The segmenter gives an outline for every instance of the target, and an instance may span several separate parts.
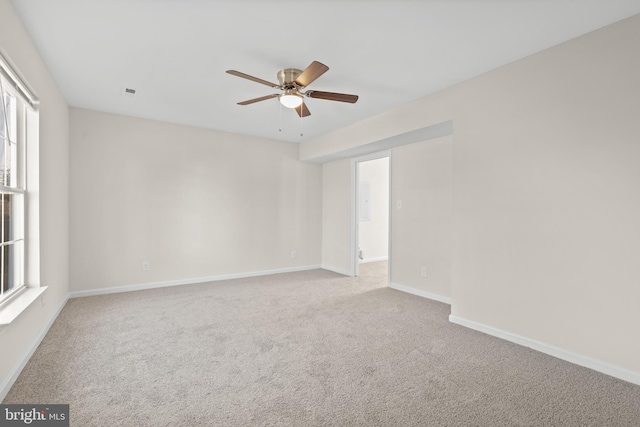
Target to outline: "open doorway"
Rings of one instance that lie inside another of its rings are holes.
[[[389,265],[389,227],[390,219],[389,215],[390,171],[389,153],[385,152],[355,160],[355,197],[356,214],[354,220],[355,237],[354,258],[355,276],[360,275],[360,265],[369,264],[366,268],[378,271],[385,271],[388,277]]]

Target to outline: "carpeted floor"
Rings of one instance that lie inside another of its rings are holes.
[[[386,263],[362,264],[360,278],[350,278],[320,270],[84,298],[69,301],[3,403],[70,403],[72,426],[322,426],[640,426],[640,387],[447,322],[450,309],[447,305],[386,288]]]

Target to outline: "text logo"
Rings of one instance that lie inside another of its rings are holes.
[[[0,427],[30,426],[43,427],[69,427],[69,404],[52,404],[48,405],[42,404],[35,405],[23,404],[0,404]]]

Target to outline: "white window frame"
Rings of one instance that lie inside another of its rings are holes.
[[[8,194],[16,196],[15,200],[21,199],[12,207],[11,220],[11,227],[15,237],[11,240],[5,240],[4,227],[0,227],[0,306],[26,289],[24,256],[25,252],[25,211],[24,207],[26,200],[26,164],[25,159],[26,133],[25,125],[27,102],[4,76],[0,74],[0,97],[3,104],[7,94],[15,98],[16,130],[15,128],[16,159],[15,163],[16,171],[14,171],[15,186],[5,185],[6,174],[0,181],[0,192],[2,196]],[[14,278],[15,282],[12,288],[4,293],[4,269],[10,266],[4,264],[5,253],[10,247],[14,248],[13,256],[16,260],[14,266],[17,270]],[[10,128],[15,124],[7,122],[6,103],[0,120],[4,120],[6,139],[11,140]],[[5,208],[4,203],[4,196],[0,200],[0,214],[4,215]],[[0,137],[0,144],[5,144],[5,138]],[[5,152],[5,163],[9,154]]]
[[[17,189],[0,183],[0,189],[3,193],[16,194],[21,198],[21,211],[15,213],[23,234],[18,238],[21,256],[20,274],[13,289],[0,297],[0,330],[8,325],[15,319],[48,288],[40,285],[38,191],[39,157],[38,153],[39,139],[39,127],[38,98],[0,49],[0,78],[2,78],[2,91],[16,97],[16,104],[22,104],[17,110],[18,119],[17,136],[18,142],[17,159],[21,168]],[[4,94],[1,101],[4,102]]]

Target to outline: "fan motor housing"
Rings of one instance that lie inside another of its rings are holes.
[[[292,68],[288,68],[281,70],[277,73],[277,77],[280,85],[286,88],[289,87],[293,87],[295,81],[302,72],[303,71],[298,69]]]

